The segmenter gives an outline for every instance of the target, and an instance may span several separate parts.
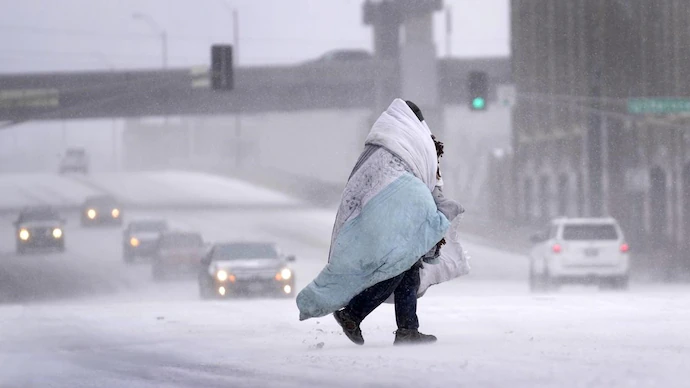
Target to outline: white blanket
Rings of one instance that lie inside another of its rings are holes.
[[[430,286],[448,281],[461,276],[467,275],[470,271],[469,256],[462,246],[459,240],[459,233],[457,229],[460,218],[459,216],[452,223],[445,237],[446,243],[441,249],[437,264],[425,264],[420,270],[420,285],[418,291],[418,297],[422,296]]]
[[[416,115],[402,99],[395,99],[387,109],[374,124],[367,138],[365,143],[382,146],[406,162],[413,174],[424,182],[432,192],[436,186],[443,187],[443,181],[437,178],[438,159],[431,132],[426,122],[420,122]],[[462,247],[457,230],[458,217],[452,223],[445,237],[447,242],[441,249],[437,264],[425,264],[420,270],[420,286],[418,290],[418,297],[422,296],[430,286],[451,280],[470,273],[469,257]],[[392,295],[387,301],[392,303]]]
[[[438,164],[438,160],[434,143],[431,137],[432,133],[425,122],[420,122],[415,114],[403,100],[398,98],[394,100],[384,113],[376,120],[364,143],[378,145],[384,147],[407,163],[415,176],[423,181],[432,192],[437,183],[436,175]]]

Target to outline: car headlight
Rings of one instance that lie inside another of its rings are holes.
[[[62,237],[63,233],[61,229],[59,228],[54,228],[52,232],[52,234],[55,239],[59,239]]]
[[[95,209],[88,209],[86,213],[88,218],[91,219],[95,219],[97,213]]]
[[[113,218],[118,218],[120,215],[120,210],[116,208],[114,209],[112,209],[111,214]]]
[[[19,238],[24,241],[28,240],[30,237],[30,232],[26,229],[21,229],[19,233]]]
[[[291,270],[287,268],[284,269],[280,271],[280,277],[284,280],[288,280],[291,278],[292,274]]]
[[[226,281],[228,279],[228,275],[227,271],[223,270],[219,270],[216,274],[217,279],[222,282]]]
[[[136,247],[139,246],[140,242],[139,241],[136,237],[132,237],[129,242],[132,247]]]

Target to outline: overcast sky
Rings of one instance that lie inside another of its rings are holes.
[[[83,70],[109,68],[149,68],[161,66],[161,40],[150,25],[132,18],[132,12],[140,12],[151,16],[169,34],[169,66],[176,67],[208,64],[210,44],[232,41],[232,8],[237,9],[240,17],[240,65],[275,64],[293,63],[318,56],[326,51],[337,48],[372,48],[371,28],[362,25],[361,0],[0,0],[0,73]],[[462,57],[509,56],[509,0],[446,0],[445,4],[451,8],[453,16],[452,55]],[[440,12],[436,18],[436,38],[439,55],[445,56],[445,19]]]

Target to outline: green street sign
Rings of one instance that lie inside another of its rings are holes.
[[[635,114],[666,114],[675,113],[690,112],[690,99],[684,98],[632,98],[628,100],[628,113]]]

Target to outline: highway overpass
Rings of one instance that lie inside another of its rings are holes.
[[[377,97],[397,96],[399,90],[398,67],[394,61],[373,60],[347,63],[309,63],[293,66],[236,68],[235,89],[230,92],[216,92],[208,88],[208,74],[205,68],[188,68],[184,69],[0,75],[0,121],[15,122],[38,120],[152,116],[161,115],[207,115],[243,112],[286,111],[314,109],[337,109],[373,107]],[[466,73],[472,70],[483,70],[489,72],[492,85],[511,82],[510,60],[505,57],[469,60],[447,59],[438,61],[440,94],[442,104],[464,103]]]

